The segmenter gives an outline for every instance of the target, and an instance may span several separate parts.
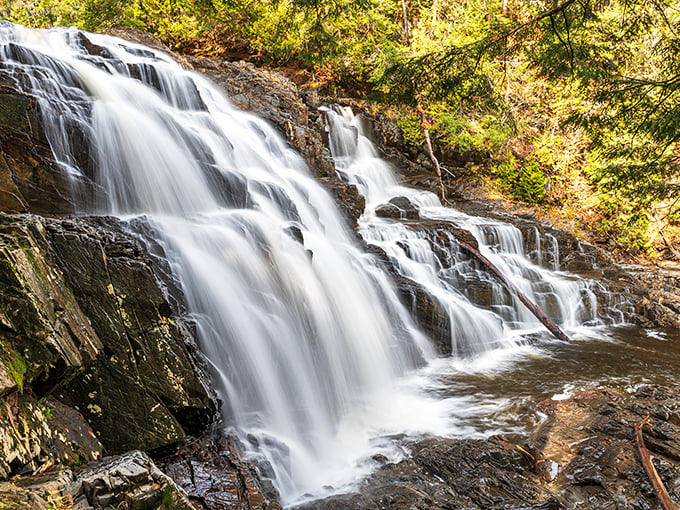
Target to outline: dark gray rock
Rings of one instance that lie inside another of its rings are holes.
[[[133,451],[123,455],[106,458],[99,462],[89,464],[73,471],[71,482],[61,486],[61,494],[72,501],[74,510],[87,510],[99,508],[121,508],[145,510],[189,510],[193,509],[185,493],[169,477],[162,473],[145,453],[138,451]]]
[[[201,508],[208,510],[280,510],[281,506],[278,502],[278,492],[271,485],[271,481],[266,479],[261,480],[256,467],[242,460],[242,456],[238,441],[231,437],[205,437],[181,447],[171,455],[159,461],[158,465],[186,492],[191,501],[200,502]]]
[[[544,458],[554,463],[559,470],[551,483],[551,490],[560,496],[566,509],[600,509],[609,508],[654,509],[659,507],[652,490],[651,484],[643,468],[634,441],[634,427],[650,415],[649,424],[643,427],[643,437],[658,472],[674,501],[680,499],[680,420],[678,416],[678,404],[680,393],[676,390],[659,386],[642,386],[633,395],[605,389],[586,389],[575,392],[571,398],[563,401],[547,400],[537,405],[536,409],[548,415],[531,436],[531,442],[541,453]]]
[[[407,197],[400,196],[390,199],[388,203],[378,206],[375,211],[376,216],[397,219],[415,220],[421,218],[418,210]]]
[[[95,439],[91,444],[81,439],[97,437],[108,452],[121,452],[131,448],[155,448],[180,441],[188,433],[201,432],[212,419],[217,408],[215,398],[203,380],[195,357],[188,348],[193,348],[189,327],[174,313],[168,295],[154,275],[144,245],[118,220],[107,218],[60,220],[0,214],[0,396],[6,409],[16,410],[0,416],[1,445],[1,475],[29,472],[48,462],[74,464],[101,457],[101,447]],[[64,429],[59,423],[70,424],[71,433],[60,439],[59,431]]]

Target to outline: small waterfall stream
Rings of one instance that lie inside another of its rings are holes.
[[[0,70],[39,100],[44,126],[56,159],[72,179],[74,193],[83,192],[80,183],[93,180],[103,192],[83,200],[90,204],[81,214],[111,214],[123,218],[146,217],[158,235],[198,328],[200,346],[214,368],[224,406],[225,422],[249,439],[254,453],[270,461],[284,505],[325,493],[327,484],[338,488],[371,468],[370,456],[379,451],[395,460],[400,454],[384,436],[394,433],[474,434],[460,417],[479,412],[465,408],[466,400],[436,397],[436,367],[449,361],[437,359],[435,350],[399,299],[397,289],[376,259],[356,246],[329,194],[310,176],[301,158],[262,120],[234,109],[214,84],[183,69],[164,53],[103,35],[84,34],[74,29],[35,31],[0,22]],[[417,207],[421,219],[451,224],[472,232],[484,253],[572,335],[586,324],[597,325],[598,313],[591,282],[556,272],[559,257],[555,245],[538,244],[534,264],[525,256],[520,232],[512,226],[443,208],[434,195],[402,187],[359,129],[350,112],[330,113],[332,148],[339,173],[360,188],[368,203],[359,227],[364,240],[385,250],[400,274],[416,282],[440,303],[450,318],[453,360],[523,347],[526,334],[541,330],[540,325],[512,296],[459,252],[453,238],[433,240],[409,223],[377,217],[375,208],[396,196],[405,197]],[[475,291],[489,295],[485,305],[476,304]]]
[[[540,234],[536,231],[535,264],[525,251],[522,231],[511,225],[486,218],[474,217],[441,205],[435,194],[402,186],[387,163],[379,158],[375,149],[362,130],[362,122],[347,108],[326,111],[329,124],[331,148],[340,176],[356,186],[366,199],[366,208],[359,222],[360,232],[365,240],[382,248],[393,262],[400,274],[415,281],[440,303],[450,316],[452,353],[465,356],[503,347],[510,347],[528,333],[541,332],[544,326],[493,276],[478,267],[459,248],[453,236],[433,238],[421,225],[429,220],[448,224],[471,233],[478,243],[480,252],[493,263],[543,311],[568,332],[575,333],[584,325],[592,326],[601,324],[594,287],[598,283],[554,270],[559,267],[559,252],[555,238],[551,236],[542,251]],[[407,210],[410,206],[418,211],[416,217],[406,221],[380,217],[377,210],[398,198]]]

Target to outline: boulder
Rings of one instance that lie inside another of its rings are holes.
[[[73,510],[88,510],[98,508],[121,508],[147,510],[192,510],[193,508],[184,492],[167,476],[160,471],[145,453],[138,451],[134,451],[118,456],[109,457],[100,462],[92,463],[73,471],[73,481],[62,486],[61,490],[65,497],[73,501]]]
[[[391,198],[388,202],[377,207],[375,211],[377,216],[382,217],[397,219],[415,220],[420,218],[420,213],[414,204],[406,197],[400,196]]]
[[[108,509],[149,510],[194,510],[185,493],[168,477],[161,472],[147,455],[137,450],[118,456],[110,457],[73,469],[60,467],[39,476],[29,476],[16,480],[12,483],[0,482],[0,507],[10,509],[30,508],[34,510],[91,510],[104,508]]]

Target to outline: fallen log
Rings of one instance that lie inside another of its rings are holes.
[[[649,415],[640,424],[636,424],[634,434],[636,445],[640,454],[641,460],[656,495],[665,510],[677,510],[676,506],[671,499],[651,460],[649,453],[645,446],[642,434],[642,428],[648,421]]]
[[[493,263],[476,249],[463,241],[457,239],[458,245],[475,258],[500,279],[504,284],[535,316],[557,339],[568,342],[572,341],[555,323],[540,310],[536,304],[532,301],[503,274]]]

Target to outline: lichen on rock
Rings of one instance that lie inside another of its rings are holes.
[[[0,430],[8,431],[0,442],[7,460],[0,465],[4,475],[33,470],[47,462],[76,463],[101,457],[102,446],[107,453],[118,453],[134,448],[151,449],[178,442],[188,433],[198,433],[211,421],[216,409],[215,397],[202,379],[195,360],[185,344],[189,339],[188,327],[172,310],[167,294],[155,276],[142,244],[120,221],[108,218],[62,220],[0,214],[0,383],[2,403],[9,411],[0,415]],[[79,417],[78,426],[95,439],[96,445],[68,453],[51,455],[49,443],[55,438],[54,418],[73,414]],[[46,396],[54,410],[49,420],[41,406]],[[31,447],[16,439],[22,435],[32,439]]]

